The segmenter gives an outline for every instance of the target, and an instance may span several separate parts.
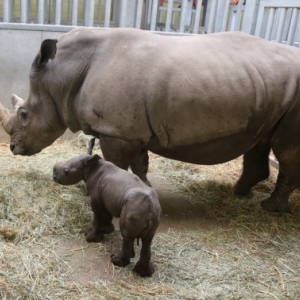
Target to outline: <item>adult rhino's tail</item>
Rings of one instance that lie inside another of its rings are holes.
[[[89,147],[87,153],[90,155],[92,155],[93,148],[95,143],[95,139],[97,138],[92,138],[89,142]]]

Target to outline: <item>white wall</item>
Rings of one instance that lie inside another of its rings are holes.
[[[0,100],[5,107],[12,109],[12,106],[10,98],[11,94],[16,94],[23,99],[27,97],[29,89],[29,73],[33,59],[34,59],[40,48],[41,42],[45,39],[57,39],[64,33],[60,32],[34,31],[30,30],[12,30],[0,29]],[[0,125],[0,141],[8,141],[9,137]],[[69,136],[70,132],[66,135]]]

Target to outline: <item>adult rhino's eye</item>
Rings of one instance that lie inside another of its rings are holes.
[[[20,119],[24,126],[25,124],[26,126],[26,123],[28,119],[28,111],[26,109],[22,108],[20,108],[18,114]]]

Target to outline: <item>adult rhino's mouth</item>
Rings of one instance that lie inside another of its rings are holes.
[[[40,152],[42,151],[40,150],[27,149],[21,146],[17,143],[11,142],[10,145],[10,149],[11,151],[14,155],[29,156],[33,155]]]

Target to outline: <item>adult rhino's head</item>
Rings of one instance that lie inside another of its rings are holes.
[[[33,62],[30,74],[30,90],[28,98],[24,100],[13,94],[11,98],[14,110],[10,111],[5,108],[0,103],[0,121],[5,131],[11,136],[10,148],[14,155],[32,155],[39,152],[46,147],[52,144],[57,138],[63,134],[67,127],[62,124],[55,104],[48,90],[49,84],[49,80],[47,76],[47,62],[55,57],[56,51],[56,40],[46,40],[42,43],[40,51]]]

